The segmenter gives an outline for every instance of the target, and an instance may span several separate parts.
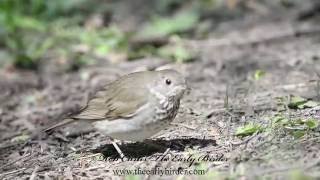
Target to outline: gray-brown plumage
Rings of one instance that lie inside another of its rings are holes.
[[[174,118],[179,107],[180,101],[186,88],[186,82],[183,76],[175,70],[162,70],[160,71],[148,71],[132,73],[121,77],[117,80],[107,85],[101,90],[97,92],[93,98],[89,100],[87,106],[81,110],[78,114],[72,116],[57,124],[46,129],[48,131],[53,129],[79,120],[92,123],[95,128],[101,132],[113,138],[125,140],[142,140],[151,136],[167,126]]]

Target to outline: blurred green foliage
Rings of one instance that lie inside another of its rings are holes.
[[[112,5],[118,1],[103,2],[105,1],[83,0],[0,0],[0,66],[4,64],[12,64],[19,68],[38,69],[40,62],[49,59],[54,59],[63,65],[68,64],[70,65],[64,69],[74,70],[86,65],[97,63],[97,60],[114,58],[116,54],[123,55],[123,59],[129,60],[147,56],[158,56],[178,62],[186,62],[195,59],[195,55],[187,49],[181,41],[171,41],[172,37],[177,37],[180,39],[190,37],[196,32],[207,34],[206,30],[210,29],[210,25],[206,24],[200,26],[204,14],[213,10],[224,1],[218,0],[210,0],[192,1],[176,0],[152,1],[154,9],[148,9],[150,16],[146,17],[135,32],[123,32],[115,22],[111,21],[105,22],[105,18],[111,18],[119,10]],[[144,39],[157,38],[166,39],[164,44],[158,45],[151,43],[143,44],[138,47],[134,47],[130,40],[137,37]],[[92,16],[97,14],[101,15],[102,24],[92,27],[88,27],[90,23]],[[202,30],[195,30],[199,27]]]
[[[159,56],[169,59],[173,59],[175,61],[179,63],[187,62],[192,60],[195,59],[195,54],[191,52],[185,47],[181,41],[181,38],[178,36],[172,36],[171,39],[172,42],[162,47],[158,48],[158,52],[157,50]]]
[[[74,6],[79,4],[79,0],[72,0],[68,1],[60,0],[51,1],[35,0],[0,0],[0,40],[4,43],[0,46],[5,46],[8,50],[13,59],[13,64],[18,67],[25,68],[36,69],[40,59],[49,48],[53,46],[54,42],[54,39],[47,37],[48,25],[51,20],[60,16],[69,11]]]
[[[21,68],[38,69],[39,61],[45,57],[50,49],[56,54],[68,56],[64,58],[76,61],[70,64],[82,65],[92,61],[88,60],[92,57],[87,57],[83,60],[84,55],[80,57],[72,52],[73,45],[82,45],[87,47],[88,51],[93,52],[98,55],[105,54],[116,48],[126,48],[126,44],[124,36],[116,27],[112,27],[102,28],[98,30],[93,30],[87,29],[82,25],[84,20],[85,11],[80,10],[84,5],[90,1],[80,0],[56,0],[52,1],[46,0],[0,0],[0,40],[4,43],[0,45],[5,47],[8,51],[9,59],[12,59],[15,66]]]
[[[139,33],[138,36],[142,36],[146,38],[153,38],[162,37],[176,33],[183,32],[189,30],[195,26],[199,19],[199,15],[195,12],[191,10],[187,10],[189,11],[183,11],[178,13],[171,17],[154,17],[152,18],[150,23],[146,24]]]

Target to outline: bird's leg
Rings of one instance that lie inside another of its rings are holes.
[[[111,138],[112,144],[120,156],[121,159],[125,157],[121,150],[114,140],[112,139]]]

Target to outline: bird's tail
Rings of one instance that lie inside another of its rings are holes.
[[[70,118],[68,119],[64,119],[63,121],[51,126],[50,126],[42,131],[46,132],[49,132],[57,128],[62,127],[75,121],[75,120]]]

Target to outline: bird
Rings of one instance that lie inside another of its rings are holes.
[[[98,91],[95,94],[79,112],[65,119],[61,122],[47,128],[43,131],[47,132],[74,122],[86,122],[91,123],[96,130],[110,138],[125,141],[131,141],[140,142],[154,135],[169,126],[178,113],[180,102],[185,92],[188,88],[186,80],[182,74],[172,69],[164,69],[166,70],[146,71],[135,72],[122,76],[116,80],[104,86]],[[117,145],[113,140],[112,144],[121,156],[125,156]]]

